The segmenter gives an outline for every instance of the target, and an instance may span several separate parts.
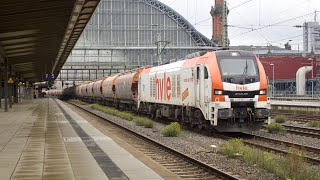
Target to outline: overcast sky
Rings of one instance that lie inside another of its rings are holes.
[[[301,25],[306,21],[314,21],[314,10],[320,11],[320,0],[227,0],[230,11],[228,18],[228,24],[235,27],[229,27],[228,29],[231,45],[260,45],[264,46],[270,43],[275,46],[282,46],[291,39],[292,49],[298,49],[298,44],[301,51],[302,49],[302,28],[296,28],[291,26],[297,25]],[[188,20],[199,31],[206,36],[211,39],[212,34],[211,25],[212,25],[210,12],[211,8],[214,4],[214,0],[159,0],[174,9]],[[253,30],[249,28],[255,29],[260,28],[262,29],[247,32]],[[319,11],[317,21],[319,22],[320,13]],[[278,22],[286,21],[282,23],[278,23]]]

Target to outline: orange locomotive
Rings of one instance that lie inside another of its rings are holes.
[[[165,118],[179,121],[183,123],[202,128],[213,128],[218,131],[223,132],[245,132],[259,130],[270,115],[270,104],[267,98],[267,82],[264,68],[258,59],[252,52],[244,51],[216,51],[212,52],[200,52],[189,55],[184,59],[168,64],[152,67],[145,67],[138,69],[128,71],[99,80],[98,85],[88,85],[86,84],[75,87],[73,91],[68,90],[69,95],[91,101],[97,101],[101,103],[115,106],[121,109],[140,111],[149,114],[155,118]]]
[[[231,132],[252,131],[260,129],[270,115],[270,105],[267,99],[267,81],[263,66],[252,52],[242,51],[217,51],[211,52],[197,53],[187,59],[164,65],[146,69],[140,74],[138,109],[149,113],[153,116],[158,118],[165,117],[181,121],[188,124],[200,127],[206,127],[211,126],[215,129],[222,132]]]

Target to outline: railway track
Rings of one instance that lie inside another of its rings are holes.
[[[119,124],[115,123],[84,108],[76,104],[66,102],[98,118],[100,118],[106,121],[111,125],[117,128],[121,129],[125,141],[130,141],[128,143],[146,155],[163,166],[183,179],[225,179],[238,180],[240,179],[228,173],[222,171],[210,165],[206,164],[186,155],[167,146],[160,143],[141,134],[139,134]]]
[[[305,159],[309,162],[313,164],[319,165],[320,163],[320,149],[313,147],[294,143],[270,138],[249,133],[241,133],[240,135],[235,138],[237,138],[243,139],[244,144],[261,150],[271,152],[283,154],[288,154],[288,149],[291,148],[295,148],[303,151],[305,155]],[[236,137],[225,135],[215,134],[214,136],[225,140],[229,140],[234,138]]]
[[[319,102],[320,98],[318,97],[271,97],[270,99],[274,101],[299,101],[306,102],[304,101],[309,102]]]
[[[315,147],[307,146],[291,142],[274,139],[262,136],[250,134],[251,133],[241,133],[247,137],[247,138],[244,139],[244,143],[250,146],[258,148],[263,150],[270,151],[283,154],[288,154],[288,149],[290,148],[294,148],[299,149],[303,151],[305,155],[305,159],[311,163],[319,165],[320,163],[320,149]],[[263,141],[263,143],[260,142]]]
[[[283,124],[280,125],[284,126],[289,133],[303,136],[316,138],[320,139],[320,129],[314,128],[303,127],[299,126],[295,126]],[[274,117],[277,115],[283,115],[287,117],[287,119],[292,120],[290,121],[295,121],[303,123],[307,123],[311,121],[320,121],[320,116],[314,115],[306,115],[308,114],[302,115],[303,114],[296,115],[288,113],[274,112],[272,113],[272,117]]]
[[[308,137],[316,138],[320,139],[320,129],[312,128],[297,126],[282,124],[280,125],[284,127],[285,127],[287,132],[291,134],[292,134]],[[263,128],[264,129],[266,129],[265,125]]]
[[[284,126],[289,133],[308,137],[316,138],[320,139],[320,129],[311,128],[305,127],[295,126],[282,124],[282,126]]]
[[[272,112],[271,117],[274,117],[278,115],[282,115],[286,117],[287,119],[291,121],[295,121],[303,123],[307,123],[311,121],[320,121],[320,116],[318,115],[299,114],[296,114],[284,112],[274,111],[276,112]]]
[[[238,179],[235,177],[204,163],[200,162],[181,153],[176,151],[171,148],[161,144],[149,138],[131,131],[131,130],[110,121],[109,122],[123,129],[129,133],[125,138],[130,138],[133,143],[131,143],[134,147],[162,165],[182,178],[187,179],[231,179]],[[292,147],[303,151],[305,155],[305,159],[309,162],[313,164],[320,165],[320,149],[313,147],[303,145],[285,141],[270,138],[251,134],[249,133],[242,133],[241,138],[245,135],[244,142],[245,144],[262,150],[267,151],[284,154],[288,154],[288,149]],[[100,118],[104,119],[106,118],[102,117],[75,104],[71,104],[91,114]],[[216,135],[216,137],[227,140],[233,138],[228,136],[220,135]],[[142,143],[143,144],[134,142],[146,141],[146,144]],[[131,139],[132,136],[138,139]],[[150,143],[155,145],[147,145]],[[134,136],[130,135],[130,134],[134,134]]]

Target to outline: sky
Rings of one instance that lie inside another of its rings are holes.
[[[228,30],[230,42],[231,46],[240,45],[266,46],[268,44],[275,46],[284,47],[284,44],[289,41],[293,49],[298,50],[302,50],[303,46],[302,34],[303,32],[302,28],[297,28],[292,26],[299,25],[303,25],[303,22],[314,21],[314,11],[320,11],[320,0],[226,0],[230,11],[228,17]],[[168,5],[184,17],[200,32],[207,37],[211,39],[212,33],[212,22],[210,12],[211,8],[214,4],[214,0],[159,0],[165,4]],[[317,20],[319,23],[320,17],[320,12],[318,12]]]

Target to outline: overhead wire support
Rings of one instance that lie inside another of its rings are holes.
[[[166,46],[171,42],[167,41],[163,41],[161,40],[161,36],[159,32],[157,35],[157,40],[155,44],[157,45],[157,52],[158,66],[162,64],[162,62],[161,55]],[[163,47],[161,47],[161,43],[163,42],[165,43]]]
[[[222,43],[223,47],[229,47],[228,31],[227,22],[228,22],[227,19],[228,13],[229,11],[227,7],[226,1],[224,1],[223,6],[222,21],[223,26]]]

